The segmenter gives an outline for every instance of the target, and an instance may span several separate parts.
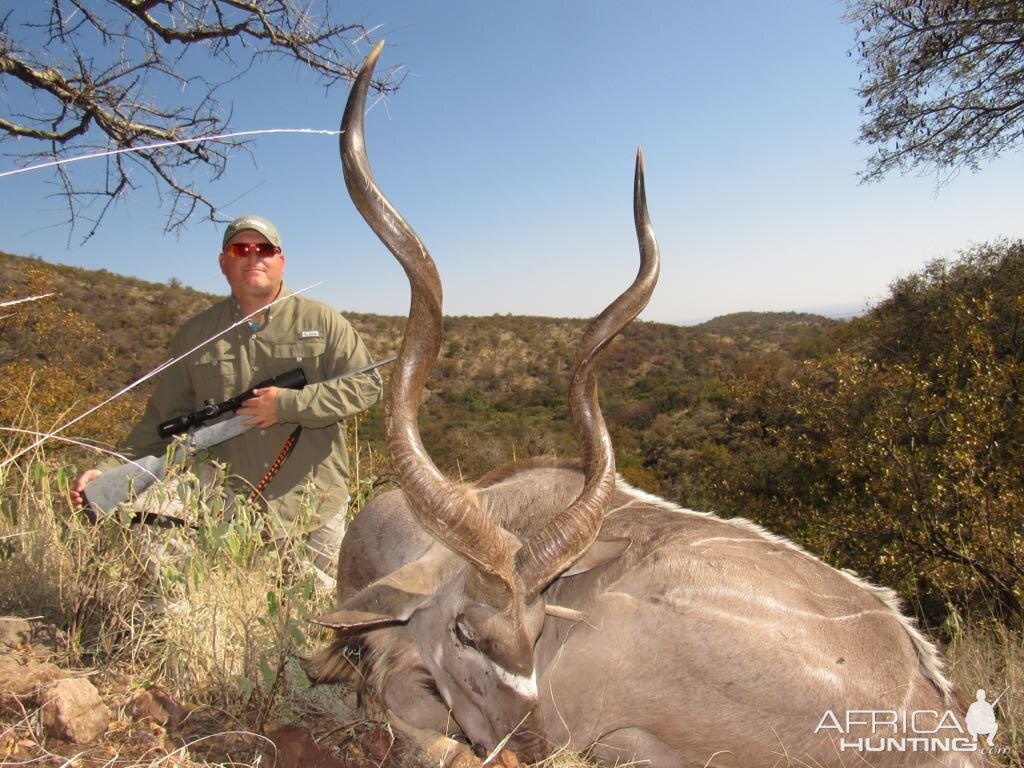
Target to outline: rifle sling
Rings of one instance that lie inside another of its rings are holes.
[[[280,451],[268,470],[256,485],[249,497],[250,502],[256,500],[278,471],[283,464],[291,454],[302,431],[302,426],[298,425],[285,441]]]

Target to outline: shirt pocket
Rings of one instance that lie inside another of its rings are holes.
[[[196,397],[196,404],[199,408],[207,399],[213,399],[219,403],[238,394],[239,362],[235,353],[226,351],[211,350],[202,354],[192,362],[190,371]]]
[[[326,350],[326,340],[322,338],[311,338],[291,341],[276,342],[271,346],[270,353],[274,360],[274,369],[278,374],[298,367],[302,368],[311,383],[321,378],[322,360]]]

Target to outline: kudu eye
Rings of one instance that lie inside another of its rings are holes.
[[[453,631],[456,641],[462,646],[474,649],[477,648],[472,628],[468,624],[462,616],[457,617],[453,627]]]

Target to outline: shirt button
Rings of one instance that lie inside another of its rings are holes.
[[[259,370],[259,367],[255,365],[252,368],[252,369],[254,372]]]
[[[269,468],[269,464],[268,462],[264,462],[263,466],[265,467],[263,468]]]
[[[260,435],[263,436],[266,434],[266,430],[265,429],[261,429],[260,431]]]

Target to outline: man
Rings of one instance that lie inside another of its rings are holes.
[[[273,376],[301,366],[309,384],[301,390],[259,388],[237,411],[255,428],[210,450],[253,490],[277,463],[281,465],[257,495],[276,532],[287,533],[299,519],[305,490],[310,481],[314,490],[312,523],[306,545],[319,576],[334,573],[336,557],[345,528],[349,472],[342,420],[372,406],[380,398],[382,387],[377,371],[339,378],[342,374],[373,363],[357,332],[339,313],[322,303],[297,295],[267,306],[290,293],[283,282],[285,258],[277,228],[262,216],[246,215],[233,220],[225,230],[219,263],[231,289],[231,296],[186,322],[172,341],[170,352],[175,359],[214,335],[218,337],[164,371],[142,417],[120,448],[130,458],[163,453],[167,441],[158,437],[158,423],[200,409],[206,400],[224,401]],[[94,469],[80,475],[70,495],[81,506],[83,488],[101,472]],[[300,426],[291,455],[280,464],[283,447]],[[218,336],[216,334],[248,317],[247,321]]]

